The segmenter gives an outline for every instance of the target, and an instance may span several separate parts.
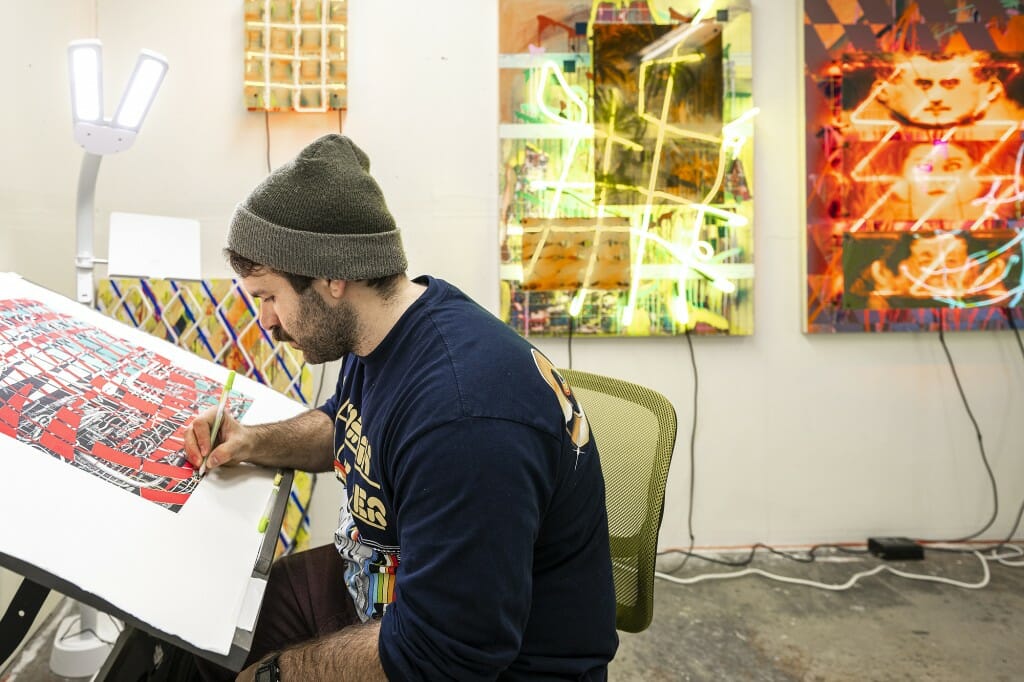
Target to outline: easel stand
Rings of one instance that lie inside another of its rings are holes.
[[[28,632],[48,594],[50,589],[28,579],[24,578],[8,607],[7,611],[0,620],[0,662],[6,660],[18,647]]]

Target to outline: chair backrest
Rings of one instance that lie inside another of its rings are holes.
[[[647,628],[653,616],[653,593],[658,534],[662,518],[666,482],[677,431],[676,413],[668,399],[654,391],[633,383],[576,370],[560,369],[586,415],[598,447],[605,481],[610,540],[617,606],[616,623],[618,629],[636,633]]]

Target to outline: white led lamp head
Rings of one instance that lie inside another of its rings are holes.
[[[95,258],[93,244],[96,181],[102,156],[123,151],[132,146],[167,71],[168,63],[164,56],[147,50],[141,50],[131,76],[112,119],[104,119],[103,112],[102,43],[97,39],[75,40],[68,45],[68,56],[74,140],[85,150],[79,175],[76,203],[76,281],[77,301],[90,306],[94,300],[94,264],[107,261]]]
[[[121,152],[132,146],[167,71],[168,63],[164,56],[148,50],[141,50],[131,77],[112,119],[103,119],[102,46],[98,39],[71,41],[68,48],[74,140],[90,154],[103,155]]]

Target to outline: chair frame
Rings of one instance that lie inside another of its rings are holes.
[[[572,388],[601,393],[630,401],[652,412],[658,423],[656,449],[648,489],[648,510],[637,533],[628,537],[609,536],[613,567],[616,557],[636,557],[638,566],[636,584],[637,600],[616,598],[616,628],[628,632],[640,632],[648,627],[653,617],[654,584],[658,534],[663,517],[666,484],[677,433],[677,418],[675,409],[664,395],[643,386],[622,380],[578,370],[560,369],[559,372]],[[590,422],[592,432],[597,431],[596,439],[599,453],[601,452],[600,419],[596,424],[587,411],[586,400],[576,396]],[[609,506],[609,518],[613,517],[614,510]]]

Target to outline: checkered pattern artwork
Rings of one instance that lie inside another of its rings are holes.
[[[277,343],[258,323],[258,306],[235,279],[215,279],[196,281],[136,278],[108,278],[97,281],[96,307],[106,315],[140,329],[274,388],[297,401],[313,407],[317,397],[313,374],[300,352],[292,350],[287,344]],[[309,520],[307,509],[315,481],[314,475],[296,471],[277,548],[278,555],[306,548],[309,536]]]

